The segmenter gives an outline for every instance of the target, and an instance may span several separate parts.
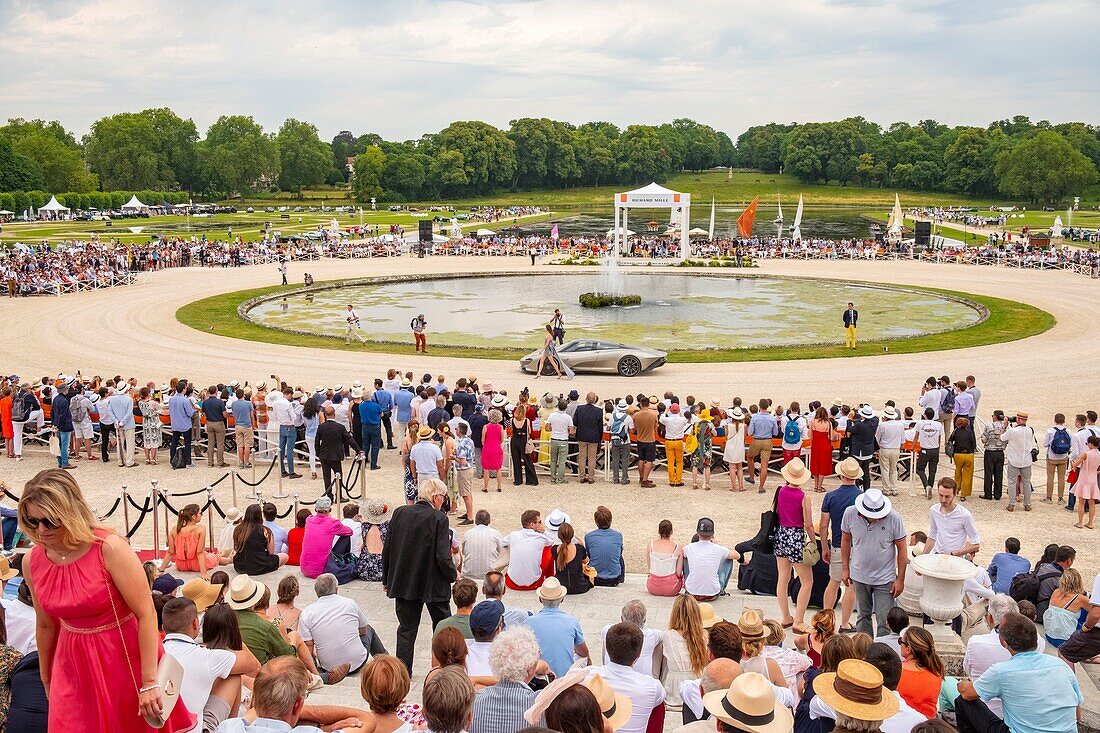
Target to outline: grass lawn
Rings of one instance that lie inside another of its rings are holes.
[[[669,362],[707,363],[813,359],[831,357],[880,356],[966,348],[1021,339],[1039,334],[1054,326],[1055,318],[1045,311],[1010,300],[941,289],[911,287],[915,290],[961,298],[977,303],[988,310],[988,317],[979,323],[951,332],[880,341],[860,342],[855,352],[844,349],[839,336],[837,345],[806,346],[802,345],[767,348],[700,350],[669,350]],[[411,344],[374,343],[343,345],[339,336],[301,335],[278,330],[245,321],[238,316],[237,307],[242,302],[258,296],[298,290],[300,285],[268,287],[227,293],[192,302],[177,310],[176,317],[180,322],[195,329],[237,339],[303,347],[385,353],[406,354]],[[529,353],[530,349],[482,349],[440,346],[437,351],[441,356],[498,359],[517,359]]]

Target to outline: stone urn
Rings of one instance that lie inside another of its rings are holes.
[[[962,613],[963,605],[963,582],[979,573],[977,566],[967,560],[952,555],[940,554],[925,554],[913,557],[911,563],[915,571],[923,578],[923,586],[919,603],[921,610],[938,624],[948,624]]]
[[[912,559],[917,556],[910,550],[906,569],[903,591],[897,600],[897,604],[911,616],[922,616],[923,612],[920,604],[920,600],[923,590],[923,578],[917,571]]]

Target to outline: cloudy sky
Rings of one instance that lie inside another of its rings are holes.
[[[516,117],[547,116],[572,122],[657,123],[685,115],[737,136],[749,125],[771,121],[812,121],[860,115],[881,123],[932,118],[951,124],[981,124],[1017,113],[1054,121],[1081,120],[1100,124],[1100,57],[1095,52],[1100,6],[1096,0],[675,0],[516,0],[511,2],[434,0],[336,2],[103,0],[65,1],[0,0],[0,117],[59,119],[80,136],[98,116],[164,105],[195,121],[201,132],[221,114],[246,113],[271,130],[289,116],[314,122],[325,139],[344,129],[400,140],[439,130],[454,119],[481,119],[503,127]]]

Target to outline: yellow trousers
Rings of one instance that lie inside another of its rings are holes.
[[[673,485],[681,483],[682,479],[684,456],[684,444],[683,439],[665,440],[669,483]]]
[[[846,327],[845,328],[845,347],[854,349],[856,345],[856,325],[851,325]]]
[[[972,489],[974,466],[974,454],[955,454],[953,458],[955,470],[954,476],[959,492],[959,496],[970,497]]]

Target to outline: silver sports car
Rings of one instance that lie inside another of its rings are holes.
[[[593,340],[570,340],[557,348],[558,353],[563,361],[575,372],[588,372],[615,373],[621,376],[630,377],[652,370],[666,363],[668,353],[643,347],[629,346],[617,343]],[[526,372],[535,372],[542,350],[537,350],[520,359],[520,368]],[[544,365],[544,374],[554,374],[553,368]]]

